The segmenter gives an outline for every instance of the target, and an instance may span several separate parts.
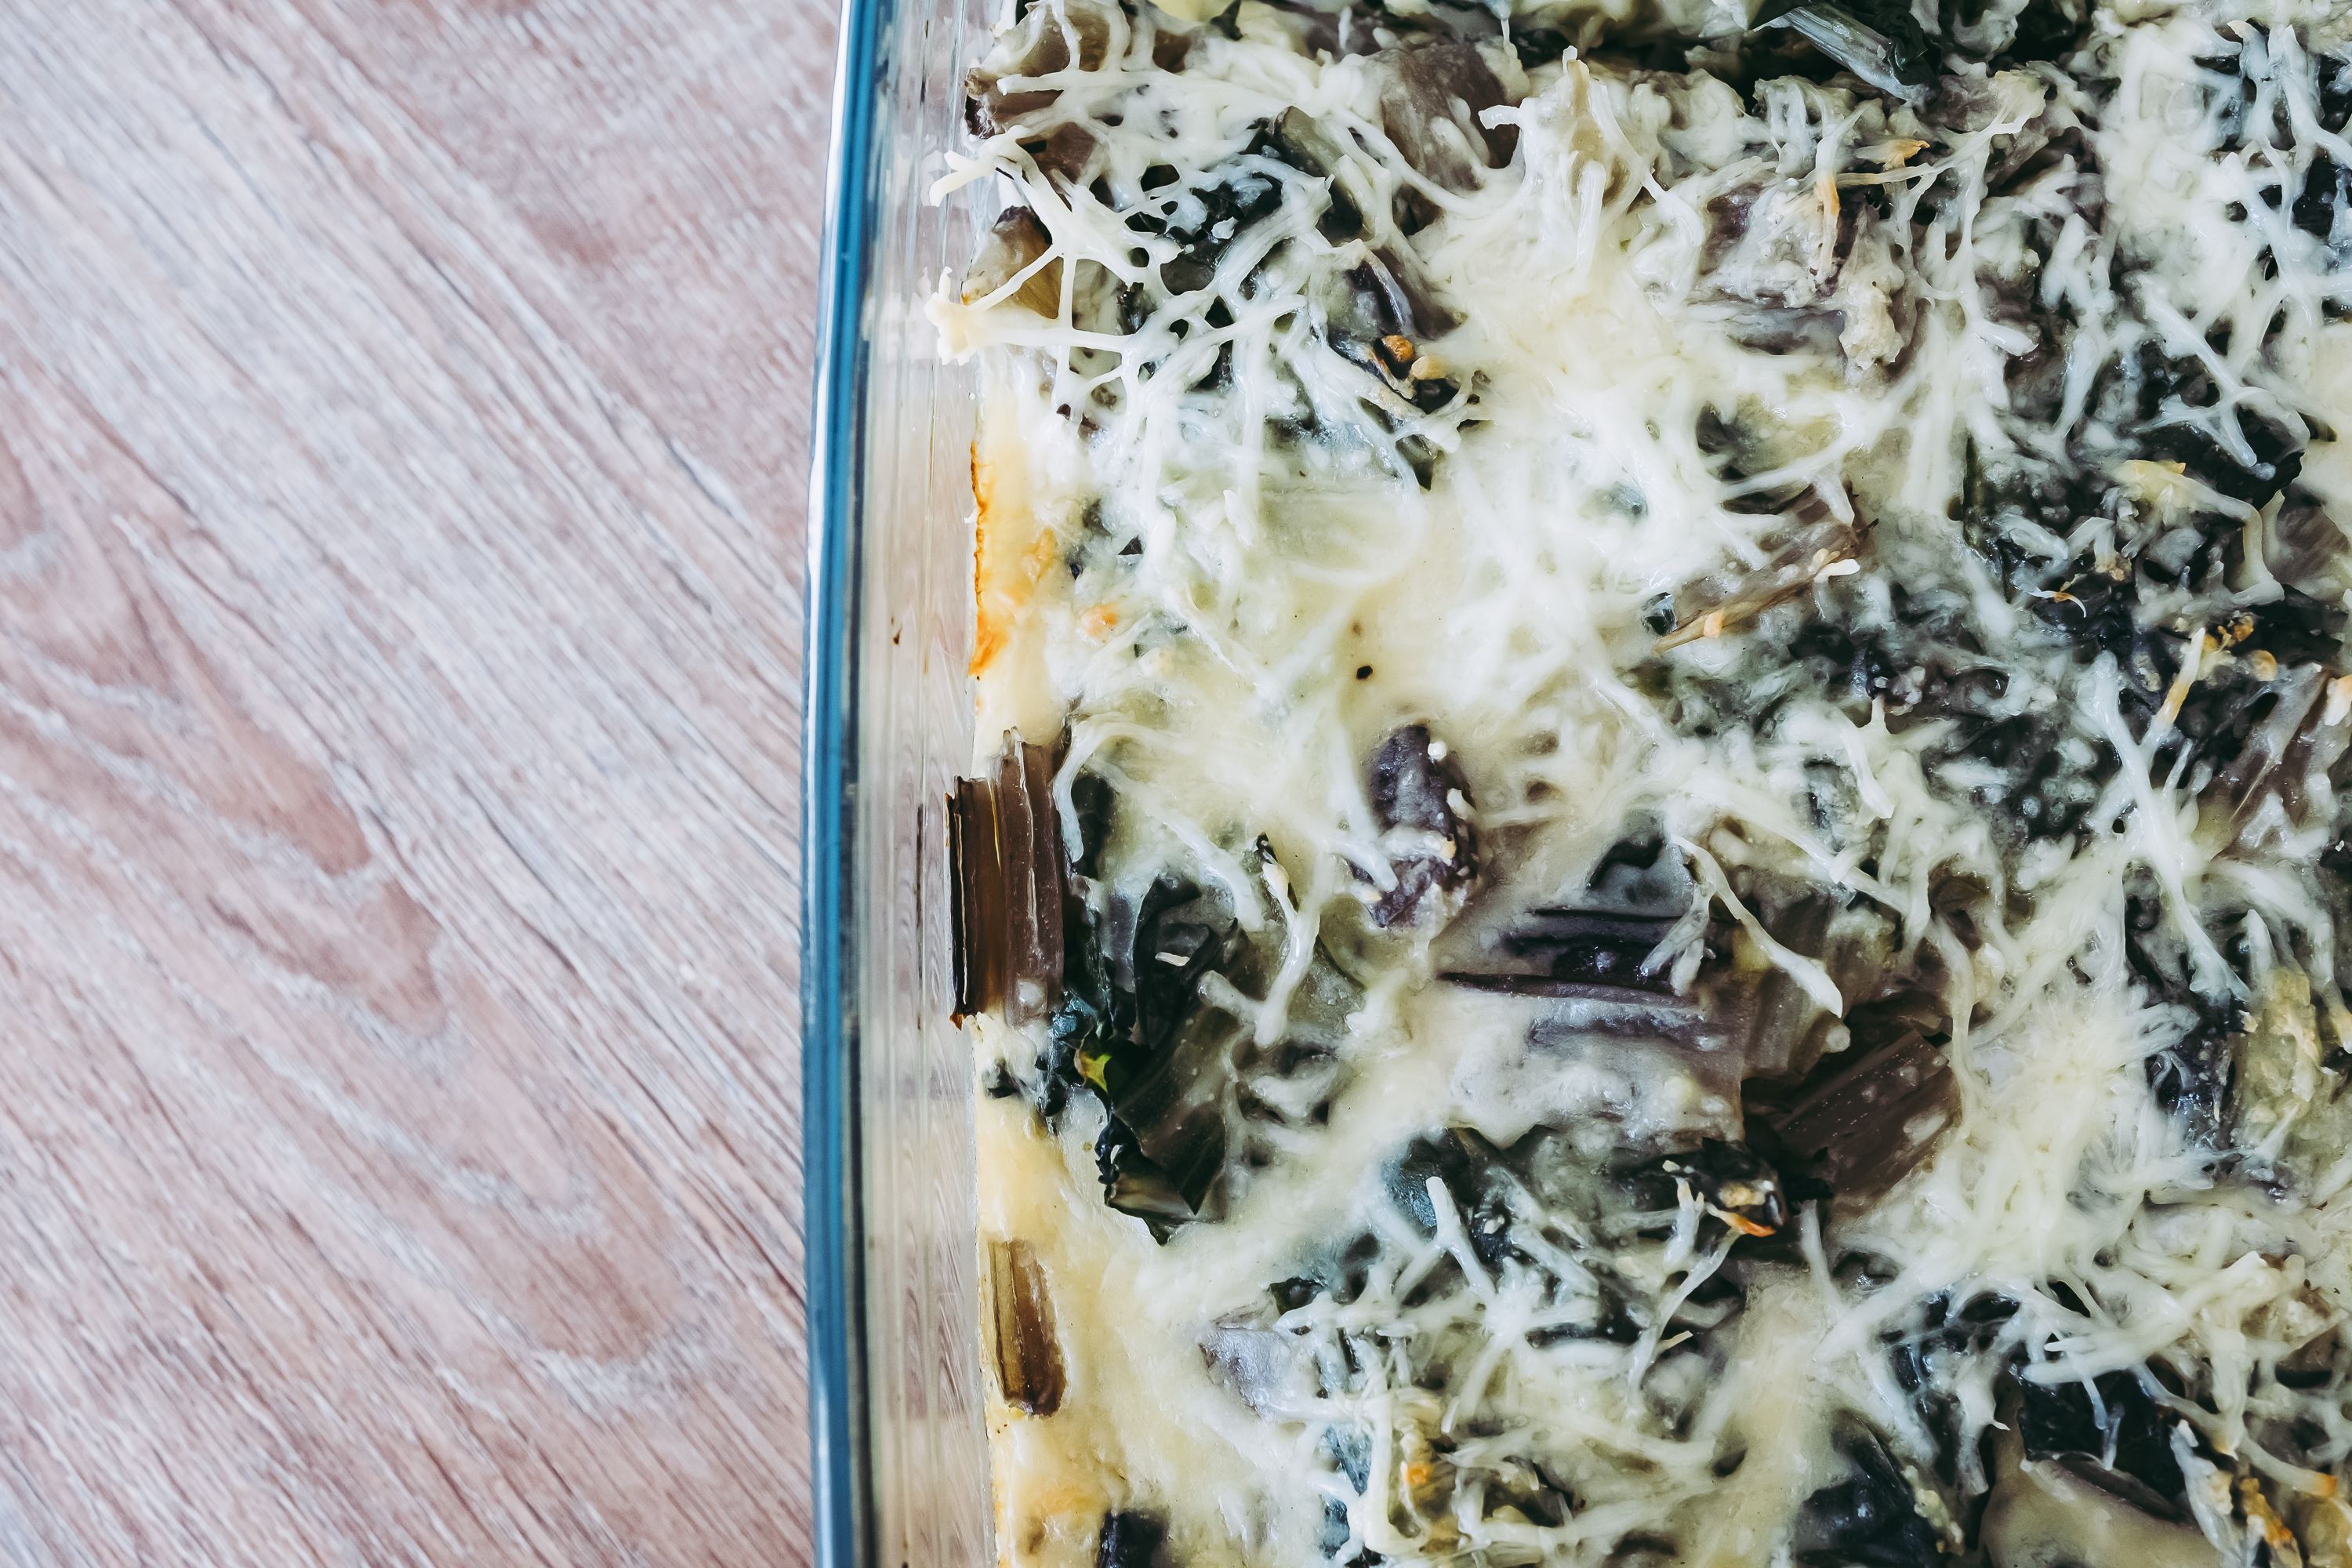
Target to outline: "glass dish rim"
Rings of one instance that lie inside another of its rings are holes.
[[[856,1010],[845,984],[856,969],[853,811],[856,767],[856,673],[851,651],[856,625],[865,398],[871,337],[863,330],[871,275],[881,144],[875,134],[883,84],[882,47],[897,0],[844,0],[835,66],[824,225],[820,253],[804,598],[802,973],[803,1182],[813,1551],[815,1568],[853,1568],[870,1560],[872,1521],[866,1433],[859,1123],[856,1098]]]

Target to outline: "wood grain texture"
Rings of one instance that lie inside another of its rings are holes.
[[[0,1563],[796,1563],[808,1558],[796,1051],[799,574],[817,240],[834,15],[813,0],[0,0]]]

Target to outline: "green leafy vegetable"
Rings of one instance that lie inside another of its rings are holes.
[[[1808,5],[1790,0],[1768,0],[1750,21],[1751,29],[1780,25],[1793,28],[1874,87],[1906,98],[1936,81],[1939,51],[1903,0],[1819,0]]]

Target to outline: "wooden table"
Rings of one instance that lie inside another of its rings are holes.
[[[793,1563],[808,1557],[796,1050],[799,603],[809,373],[834,20],[825,0],[0,0],[0,1563]]]

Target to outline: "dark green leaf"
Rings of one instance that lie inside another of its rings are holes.
[[[1793,28],[1874,88],[1900,95],[1935,82],[1939,52],[1906,4],[1896,0],[1818,0],[1812,4],[1790,4],[1789,0],[1766,0],[1750,26],[1784,26]]]

